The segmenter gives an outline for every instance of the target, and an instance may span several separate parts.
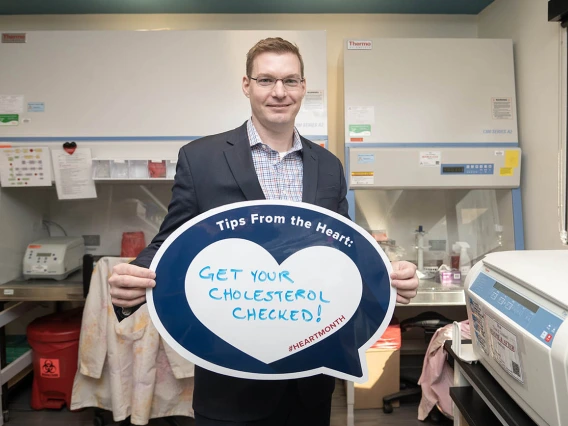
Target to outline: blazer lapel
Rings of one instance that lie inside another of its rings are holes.
[[[250,145],[247,132],[246,121],[245,124],[232,132],[227,141],[229,146],[224,152],[227,161],[233,175],[237,183],[244,194],[247,200],[254,200],[265,199],[264,194],[259,182],[253,163]]]
[[[303,192],[302,201],[308,203],[315,204],[316,198],[317,181],[318,171],[318,157],[308,142],[302,137],[303,153]]]

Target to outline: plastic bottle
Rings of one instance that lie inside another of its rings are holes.
[[[468,243],[464,242],[456,242],[453,246],[453,250],[460,253],[459,262],[459,269],[463,279],[469,272],[471,268],[471,258],[468,251],[470,247]]]
[[[424,265],[424,256],[423,252],[424,248],[424,235],[427,233],[423,229],[423,225],[419,225],[417,230],[415,232],[415,247],[417,251],[417,270],[423,273]]]
[[[503,250],[503,242],[502,238],[503,230],[503,226],[501,225],[495,224],[495,230],[497,237],[497,246],[495,250],[493,251],[499,251]]]

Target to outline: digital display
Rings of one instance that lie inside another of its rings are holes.
[[[534,313],[538,312],[539,306],[528,300],[522,296],[501,284],[496,281],[493,287],[497,290],[506,295]]]
[[[444,166],[442,169],[443,173],[464,173],[464,168],[463,166],[459,167],[450,167]]]
[[[37,253],[36,256],[39,257],[47,257],[51,256],[52,253]]]

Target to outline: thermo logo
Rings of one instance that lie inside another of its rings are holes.
[[[371,50],[372,48],[372,41],[368,40],[348,40],[347,43],[347,49],[350,50]]]
[[[24,33],[2,33],[2,43],[26,43],[26,34]]]

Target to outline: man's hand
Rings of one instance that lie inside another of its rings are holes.
[[[407,304],[410,303],[410,299],[416,297],[419,280],[416,274],[416,265],[407,261],[396,261],[392,263],[393,271],[391,274],[391,278],[392,286],[397,289],[397,303]]]
[[[146,289],[155,286],[155,273],[148,269],[126,263],[122,263],[114,266],[112,275],[109,279],[110,293],[113,304],[120,307],[127,308],[139,305],[146,301]]]

